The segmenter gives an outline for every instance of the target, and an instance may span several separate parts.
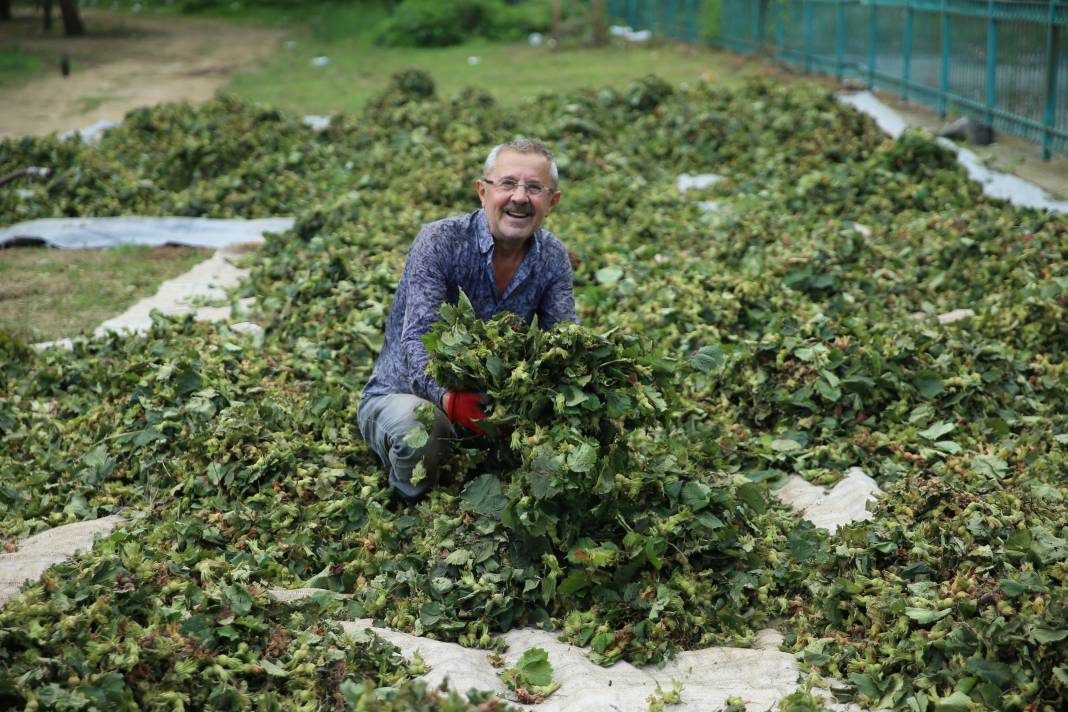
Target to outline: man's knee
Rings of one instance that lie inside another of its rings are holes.
[[[361,433],[390,470],[389,481],[391,486],[407,497],[418,497],[436,482],[439,468],[449,453],[450,442],[454,435],[452,427],[444,413],[427,401],[410,394],[383,396],[367,405],[369,411],[361,416]],[[417,428],[425,428],[421,421],[420,408],[431,410],[433,418],[424,443],[410,437]]]

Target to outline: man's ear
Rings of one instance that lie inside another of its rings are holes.
[[[562,195],[560,191],[556,191],[550,200],[549,204],[547,208],[547,213],[551,213],[556,207],[560,201]]]
[[[480,204],[485,208],[485,198],[486,186],[480,179],[476,179],[475,184],[476,193],[479,199]]]

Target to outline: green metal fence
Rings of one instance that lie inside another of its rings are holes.
[[[814,71],[863,82],[866,86],[896,92],[904,99],[930,105],[944,115],[950,111],[972,116],[1005,132],[1024,136],[1040,144],[1047,159],[1052,151],[1068,153],[1068,40],[1063,36],[1068,25],[1068,0],[704,0],[700,3],[660,0],[617,0],[609,5],[613,16],[638,29],[645,28],[686,41],[701,40],[736,51],[767,53],[782,61]],[[719,12],[718,37],[697,29],[711,10]],[[667,7],[674,8],[674,24],[666,24],[663,19]],[[684,26],[679,28],[679,7],[686,4]]]

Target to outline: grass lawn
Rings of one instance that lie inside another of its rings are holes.
[[[61,250],[44,247],[20,247],[0,249],[0,328],[30,342],[58,339],[89,331],[105,320],[117,315],[141,298],[153,294],[162,282],[179,275],[210,256],[211,250],[183,247],[123,246],[104,250],[84,249]]]
[[[638,77],[654,72],[670,82],[738,81],[767,71],[759,62],[681,45],[565,49],[554,53],[543,47],[537,49],[524,44],[469,43],[459,47],[416,49],[383,48],[344,42],[326,42],[309,38],[281,50],[260,71],[236,76],[228,88],[236,95],[270,104],[292,112],[321,114],[358,111],[370,97],[385,88],[391,74],[408,67],[418,67],[431,73],[441,95],[450,97],[469,85],[489,90],[502,104],[512,104],[544,94],[565,92],[584,87],[621,87]],[[321,67],[312,65],[313,57],[329,57],[329,64]]]
[[[325,114],[358,111],[370,97],[385,88],[392,73],[415,66],[432,74],[440,95],[452,96],[470,85],[490,91],[502,104],[513,104],[542,95],[592,87],[622,87],[637,77],[654,73],[672,82],[735,82],[771,71],[761,61],[712,51],[705,47],[668,43],[594,48],[568,39],[556,53],[544,46],[532,47],[526,42],[497,43],[477,39],[460,46],[440,48],[396,48],[375,46],[373,37],[385,11],[375,6],[326,6],[313,10],[301,24],[286,24],[293,36],[260,70],[235,76],[228,87],[235,95],[270,104],[295,113]],[[323,56],[330,62],[318,67],[311,60]],[[292,22],[291,18],[275,18],[275,22]]]
[[[43,69],[43,64],[40,58],[35,55],[17,48],[0,48],[0,86],[12,85],[30,80]]]

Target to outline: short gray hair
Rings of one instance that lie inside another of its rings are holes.
[[[528,154],[535,153],[542,155],[549,161],[551,177],[555,188],[558,184],[559,178],[557,164],[552,154],[545,143],[537,139],[531,138],[519,138],[496,146],[491,150],[485,161],[483,168],[483,175],[488,176],[495,166],[500,152],[505,150]]]

